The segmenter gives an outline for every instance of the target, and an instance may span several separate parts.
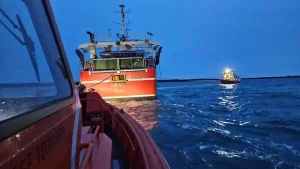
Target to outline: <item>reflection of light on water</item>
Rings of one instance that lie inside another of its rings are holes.
[[[226,107],[229,111],[238,110],[236,109],[241,109],[241,106],[239,105],[240,104],[232,100],[237,96],[226,96],[224,97],[218,97],[219,101],[220,99],[219,105],[222,106]]]
[[[234,84],[219,84],[226,89],[234,89],[236,85]]]
[[[232,125],[236,125],[243,126],[250,123],[252,121],[237,121],[233,119],[231,122],[228,118],[227,121],[219,120],[213,120],[212,122],[220,126]]]
[[[157,119],[156,110],[158,106],[158,102],[156,101],[111,101],[106,101],[109,103],[119,108],[121,108],[132,117],[137,121],[147,130],[149,130],[153,128],[157,123]]]
[[[240,156],[246,152],[237,152],[239,151],[234,152],[236,151],[228,152],[221,150],[215,150],[217,151],[212,151],[215,153],[222,156],[229,158],[233,158],[242,157]]]
[[[242,106],[237,102],[235,100],[238,96],[235,90],[236,90],[237,85],[235,84],[220,84],[222,88],[226,89],[221,91],[222,94],[227,94],[224,96],[220,96],[217,98],[221,101],[218,104],[227,108],[227,110],[231,111],[236,110],[242,110]]]

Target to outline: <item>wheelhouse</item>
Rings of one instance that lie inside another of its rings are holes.
[[[135,50],[133,51],[121,51],[101,52],[100,54],[101,58],[98,59],[97,57],[93,58],[88,61],[84,61],[84,57],[82,53],[78,52],[78,54],[82,60],[82,66],[83,71],[112,71],[121,70],[126,71],[126,70],[130,71],[131,70],[144,69],[155,66],[155,62],[153,58],[149,58],[144,50]]]
[[[107,41],[100,42],[96,42],[94,38],[94,34],[90,32],[86,32],[90,37],[90,43],[81,44],[79,47],[82,50],[76,49],[75,51],[80,60],[81,70],[84,71],[102,71],[123,70],[123,71],[130,70],[138,69],[155,68],[159,63],[160,55],[162,48],[158,42],[154,42],[147,40],[127,41],[105,42]],[[100,48],[104,50],[97,55],[95,50]],[[85,59],[84,53],[88,52],[89,49],[89,59]],[[153,55],[153,51],[155,51],[155,58]],[[145,48],[148,50],[140,50]]]

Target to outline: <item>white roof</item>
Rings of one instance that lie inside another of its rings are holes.
[[[124,42],[120,42],[120,45],[121,46],[129,45],[133,47],[135,47],[148,46],[149,44],[156,45],[160,45],[160,43],[158,42],[148,41],[150,42],[142,41],[126,41]],[[119,45],[116,45],[116,42],[98,42],[94,44],[93,43],[89,43],[81,44],[80,43],[79,48],[83,49],[84,48],[88,48],[92,46],[96,47],[97,48],[101,48],[109,46],[109,45],[114,46],[119,46]]]

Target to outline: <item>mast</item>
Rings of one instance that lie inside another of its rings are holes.
[[[127,29],[127,25],[131,24],[132,23],[134,22],[129,22],[129,20],[126,24],[125,21],[125,13],[129,13],[130,11],[131,10],[127,11],[124,11],[125,6],[124,4],[120,4],[119,6],[121,9],[121,11],[115,11],[113,12],[120,13],[121,13],[122,19],[121,18],[121,23],[117,23],[115,22],[116,24],[120,24],[121,26],[122,33],[121,37],[118,37],[122,40],[120,41],[126,41],[126,38],[128,38],[128,33],[126,32],[130,29]]]

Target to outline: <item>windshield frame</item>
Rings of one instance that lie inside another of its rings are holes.
[[[63,45],[54,16],[51,5],[49,0],[40,0],[40,2],[47,18],[47,21],[53,37],[57,48],[57,52],[59,53],[60,57],[59,57],[62,64],[63,70],[62,74],[64,74],[69,84],[70,90],[70,95],[56,99],[47,103],[42,105],[36,109],[18,115],[4,120],[0,122],[0,141],[8,138],[26,128],[32,125],[38,121],[54,113],[75,103],[76,90],[75,85],[73,78]],[[29,0],[24,0],[25,5],[33,21],[37,19],[35,13],[39,10],[33,11],[35,10],[29,10],[30,8],[34,8],[35,4]],[[60,82],[54,79],[57,77],[53,77],[58,91],[59,92],[66,89],[63,85],[57,84]],[[42,25],[38,25],[33,22],[35,28],[37,33],[41,33],[42,29]],[[39,39],[42,43],[45,37],[38,36]],[[75,108],[73,112],[67,112],[70,113],[75,113]],[[43,46],[43,50],[45,50]]]
[[[143,57],[126,57],[122,58],[106,58],[94,59],[90,60],[94,69],[91,71],[89,72],[109,72],[118,70],[125,71],[129,71],[142,70],[146,69],[145,60],[147,60]],[[108,60],[112,60],[116,61],[116,69],[97,69],[95,63],[95,61],[106,61]],[[128,60],[130,59],[131,61],[130,65],[131,67],[129,68],[121,68],[121,61],[124,60]],[[135,59],[141,59],[143,63],[142,62],[143,66],[141,67],[134,67],[133,64],[134,66],[133,60]]]

